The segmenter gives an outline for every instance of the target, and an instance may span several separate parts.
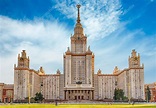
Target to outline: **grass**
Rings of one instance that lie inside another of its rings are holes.
[[[156,108],[156,105],[146,104],[140,104],[130,105],[126,104],[122,105],[120,103],[120,105],[118,104],[114,105],[98,104],[80,104],[82,105],[75,104],[69,105],[71,104],[61,104],[57,106],[56,106],[53,104],[17,104],[9,105],[11,104],[6,104],[4,105],[0,105],[0,108]]]

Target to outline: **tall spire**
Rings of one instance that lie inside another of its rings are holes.
[[[77,6],[78,10],[78,12],[77,23],[80,23],[80,16],[79,9],[81,6],[79,3]]]
[[[82,26],[80,22],[80,9],[81,5],[79,4],[77,4],[78,13],[76,27],[75,25],[74,32],[74,36],[78,37],[85,36],[83,34],[83,30]]]

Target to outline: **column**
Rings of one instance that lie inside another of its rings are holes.
[[[76,90],[76,95],[78,101],[78,90]]]
[[[75,90],[73,90],[73,96],[74,98],[73,99],[75,100]]]
[[[87,90],[87,94],[88,98],[87,96],[88,100],[90,100],[90,94],[89,90]]]
[[[92,98],[94,101],[94,91],[92,91]]]
[[[69,89],[68,91],[68,99],[69,101],[71,97],[70,94],[71,96],[71,91]],[[70,98],[69,99],[69,97],[70,97]]]
[[[80,100],[82,100],[82,91],[80,89]]]
[[[74,90],[72,90],[72,99],[73,101],[75,97],[74,93]]]
[[[89,99],[92,100],[92,91],[90,89],[89,94]]]
[[[90,91],[91,97],[91,101],[92,99],[92,91]]]
[[[81,99],[84,99],[82,98],[83,94],[83,90],[81,90]]]
[[[85,89],[84,94],[84,98],[86,101],[87,97],[87,94]]]
[[[66,100],[68,100],[68,91],[66,91]]]
[[[74,96],[73,93],[74,95],[74,90],[72,90],[72,94],[71,97],[72,95],[72,100],[74,100]]]
[[[66,91],[64,91],[64,98],[66,101]]]

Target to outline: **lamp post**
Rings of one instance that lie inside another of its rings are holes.
[[[28,102],[30,105],[30,83],[28,83]]]
[[[117,99],[117,81],[115,81],[115,86],[114,95],[114,99],[112,100],[116,101]]]
[[[128,84],[128,90],[129,88],[128,92],[129,90],[128,94],[129,104],[130,102],[130,81]]]
[[[40,84],[41,89],[40,93],[41,93],[43,97],[42,90],[43,92],[43,82],[41,82],[41,86]],[[42,104],[42,101],[41,102]]]
[[[30,86],[32,86],[30,83],[30,79],[29,72],[27,76],[27,80],[28,86],[27,84],[28,92],[28,102],[30,105]]]
[[[12,92],[10,92],[10,103],[12,103]]]
[[[148,103],[148,90],[146,88],[146,100]]]

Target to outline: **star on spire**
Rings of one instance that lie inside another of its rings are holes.
[[[78,11],[77,23],[80,23],[80,15],[79,10],[81,6],[80,4],[77,5]]]

